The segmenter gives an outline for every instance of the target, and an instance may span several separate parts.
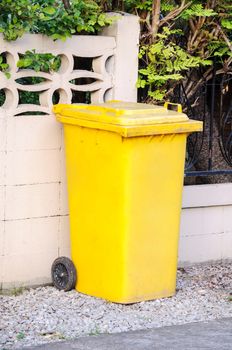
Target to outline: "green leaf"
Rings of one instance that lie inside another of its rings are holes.
[[[32,59],[28,57],[29,58],[22,59],[17,62],[17,66],[20,67],[24,67],[24,68],[28,67],[33,63],[33,59]]]
[[[2,63],[1,66],[2,70],[5,70],[9,68],[9,65],[6,63]]]
[[[213,62],[212,60],[203,60],[202,62],[201,60],[201,65],[206,66],[210,66],[214,63]]]
[[[227,29],[231,30],[232,28],[232,20],[223,19],[221,22],[222,26]]]
[[[146,80],[142,79],[139,77],[136,85],[138,89],[139,88],[143,88],[147,85]]]
[[[156,90],[154,91],[149,91],[148,94],[151,98],[152,97],[154,100],[161,101],[164,99],[166,91]]]
[[[53,7],[50,6],[43,8],[43,12],[49,15],[54,15],[56,13],[56,9]]]
[[[191,7],[186,9],[181,15],[182,18],[187,20],[194,17],[210,17],[218,14],[212,9],[205,9],[202,4],[193,4]]]

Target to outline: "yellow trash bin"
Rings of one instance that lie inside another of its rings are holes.
[[[71,233],[71,256],[78,275],[76,289],[80,292],[120,303],[129,303],[171,296],[175,293],[179,228],[186,144],[186,139],[189,133],[202,130],[202,122],[189,120],[185,114],[154,105],[117,102],[114,101],[99,105],[58,105],[53,107],[57,120],[64,124]]]

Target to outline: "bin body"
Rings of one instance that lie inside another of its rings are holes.
[[[128,136],[111,130],[104,130],[86,126],[82,122],[74,124],[64,121],[64,126],[70,217],[71,239],[71,255],[78,274],[76,289],[80,292],[112,301],[122,303],[129,303],[171,296],[175,293],[178,246],[180,215],[187,131],[176,133]]]

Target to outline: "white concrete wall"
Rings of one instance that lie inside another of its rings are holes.
[[[23,283],[39,284],[50,281],[48,267],[57,255],[61,246],[65,252],[68,243],[61,244],[63,237],[68,237],[68,223],[66,199],[62,156],[63,152],[61,148],[62,133],[60,125],[56,123],[53,117],[24,116],[19,117],[8,117],[4,120],[6,125],[5,129],[6,137],[5,149],[0,152],[2,158],[1,165],[0,196],[1,200],[0,219],[0,279],[3,289]],[[2,134],[5,128],[0,128]]]
[[[112,36],[116,38],[116,45],[121,49],[118,49],[112,60],[112,64],[114,68],[114,75],[113,77],[114,87],[111,91],[111,95],[107,96],[110,100],[111,99],[121,100],[130,102],[133,101],[137,101],[137,90],[136,86],[138,75],[138,71],[135,70],[135,67],[138,67],[139,36],[140,28],[139,21],[136,21],[134,16],[128,14],[124,14],[123,19],[118,21],[113,25],[104,29],[102,35]]]
[[[138,18],[134,16],[121,16],[112,28],[107,28],[101,36],[76,36],[64,42],[54,41],[40,35],[27,35],[13,43],[5,42],[0,35],[0,52],[7,52],[7,59],[10,66],[11,79],[7,79],[4,74],[0,72],[0,89],[4,90],[6,97],[5,103],[0,109],[0,290],[23,285],[36,285],[51,282],[50,271],[51,265],[55,258],[63,255],[68,256],[70,251],[68,211],[62,127],[51,114],[53,92],[58,90],[62,103],[71,103],[72,91],[91,91],[91,102],[101,102],[110,98],[119,99],[123,96],[125,100],[136,101],[137,97],[136,83],[138,68],[137,56],[138,52],[139,26]],[[30,70],[18,70],[17,65],[19,54],[33,48],[38,52],[51,52],[56,55],[61,55],[62,61],[61,69],[56,73],[51,74],[43,73],[36,73]],[[40,95],[40,105],[20,105],[18,89],[30,91],[38,91]],[[92,71],[73,69],[73,56],[93,58]],[[47,80],[41,84],[33,85],[19,85],[16,80],[28,76],[42,76]],[[96,80],[92,83],[78,86],[70,83],[72,79],[90,77]],[[30,111],[40,111],[48,115],[17,115]],[[122,72],[118,70],[117,65],[122,63],[126,69]],[[125,48],[128,39],[130,48],[130,58]]]
[[[185,186],[183,196],[183,206],[181,222],[181,231],[179,249],[179,265],[184,266],[196,263],[203,263],[212,261],[227,260],[232,260],[232,183],[227,184],[208,185],[190,186]]]

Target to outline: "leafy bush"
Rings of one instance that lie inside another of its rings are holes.
[[[50,36],[54,39],[59,39],[64,40],[74,34],[81,33],[94,33],[101,29],[104,26],[112,23],[112,19],[106,16],[97,2],[93,0],[71,0],[73,1],[61,0],[19,0],[15,1],[9,0],[1,0],[0,5],[0,32],[2,32],[6,40],[15,40],[20,37],[25,33],[41,33]]]
[[[218,74],[232,69],[232,9],[231,0],[206,0],[202,1],[196,0],[127,0],[123,1],[119,0],[101,0],[97,2],[107,10],[124,10],[139,15],[141,24],[140,51],[140,65],[138,85],[143,92],[141,94],[143,101],[152,100],[157,102],[163,99],[171,97],[176,86],[181,80],[187,87],[191,81],[191,76],[196,74],[196,70],[202,69],[202,79],[194,88],[188,89],[189,93],[193,95],[203,81],[210,79],[213,67],[212,62],[216,62]]]
[[[171,30],[167,27],[164,27],[161,33],[157,35],[157,41],[153,43],[141,46],[139,56],[145,63],[145,68],[140,68],[139,73],[138,87],[143,88],[147,87],[148,95],[151,99],[158,101],[163,100],[167,91],[167,83],[177,82],[184,78],[184,73],[194,68],[197,68],[201,65],[211,65],[213,61],[207,60],[203,60],[198,56],[192,56],[187,52],[170,37],[173,35],[183,35],[182,31],[178,30]]]
[[[47,72],[58,71],[58,68],[59,70],[61,64],[61,60],[60,56],[54,56],[54,55],[50,53],[46,53],[40,54],[42,53],[36,53],[35,50],[31,50],[33,51],[27,51],[22,55],[16,65],[20,68],[26,68],[35,70],[37,72],[41,71],[42,72]]]

